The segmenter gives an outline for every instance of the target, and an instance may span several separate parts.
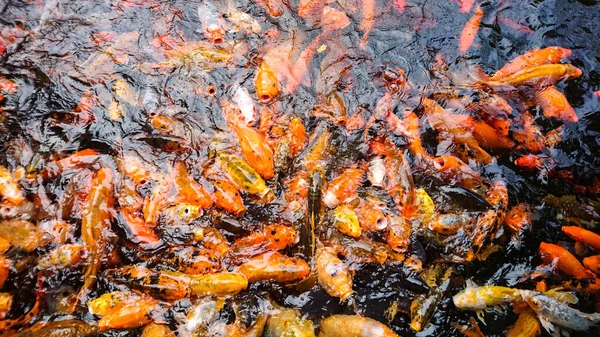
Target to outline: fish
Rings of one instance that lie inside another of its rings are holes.
[[[225,24],[224,20],[216,7],[213,2],[209,0],[204,0],[206,1],[202,1],[197,10],[198,16],[202,27],[201,30],[205,37],[215,44],[219,44],[223,42],[223,39],[225,35]]]
[[[215,188],[214,195],[215,201],[215,205],[220,208],[236,216],[242,216],[246,212],[246,208],[244,204],[241,196],[237,187],[224,180],[213,180],[211,181]]]
[[[343,203],[348,202],[357,197],[357,188],[361,185],[364,174],[364,170],[356,165],[352,165],[352,166],[343,171],[340,175],[335,178],[328,184],[327,189],[323,198],[323,202],[329,207],[335,207]]]
[[[142,331],[141,336],[142,337],[176,337],[175,333],[168,327],[168,325],[154,323],[150,323],[145,326]]]
[[[221,261],[217,254],[210,249],[191,246],[184,247],[172,248],[165,252],[159,254],[152,259],[157,264],[169,269],[178,271],[189,275],[208,274],[219,272],[221,268]]]
[[[0,319],[4,319],[9,312],[12,305],[13,300],[13,296],[9,293],[0,293]]]
[[[518,318],[514,325],[509,328],[506,333],[506,337],[535,337],[541,334],[541,326],[537,315],[532,309],[527,309],[520,313]]]
[[[0,237],[10,243],[10,246],[20,249],[26,252],[32,252],[38,248],[43,246],[48,243],[44,236],[44,233],[34,224],[28,221],[20,219],[11,219],[7,220],[0,220]]]
[[[236,271],[246,276],[249,282],[266,281],[273,281],[279,283],[283,283],[300,280],[308,276],[310,272],[310,268],[305,260],[289,257],[275,251],[271,251],[251,258],[241,264]]]
[[[274,175],[275,171],[274,164],[274,156],[272,148],[265,140],[261,134],[253,128],[247,126],[241,123],[231,123],[230,125],[237,135],[244,159],[265,179],[271,179]]]
[[[600,313],[589,314],[570,307],[567,305],[552,297],[544,294],[537,294],[527,299],[527,303],[537,314],[541,324],[551,334],[556,330],[555,325],[576,331],[584,331],[588,330],[600,321]]]
[[[257,33],[261,32],[262,28],[261,24],[251,15],[245,12],[238,10],[232,0],[228,4],[227,14],[226,18],[234,27],[228,31],[235,32],[240,31],[246,34]]]
[[[464,162],[455,156],[448,155],[434,158],[433,161],[434,168],[438,171],[442,180],[448,184],[457,184],[467,188],[473,188],[482,184],[482,182],[479,173],[476,172]]]
[[[471,133],[459,126],[459,124],[452,118],[451,114],[443,109],[436,101],[424,97],[422,103],[429,122],[434,129],[441,133],[445,133],[452,137],[455,142],[465,145],[473,152],[477,161],[484,164],[488,164],[492,162],[492,157],[484,150],[480,146]]]
[[[94,336],[99,333],[98,327],[81,320],[67,319],[67,320],[47,322],[40,322],[32,326],[22,330],[13,336],[16,337],[53,337],[57,336],[66,337],[79,337]]]
[[[200,275],[191,275],[183,274],[189,280],[189,288],[192,295],[212,296],[230,296],[235,295],[246,289],[249,281],[244,274],[230,272],[220,272],[220,273]]]
[[[237,84],[232,88],[233,93],[232,100],[237,106],[241,113],[239,117],[238,117],[245,125],[250,126],[254,125],[256,122],[256,110],[252,99],[247,89]]]
[[[582,260],[584,267],[593,272],[597,275],[600,275],[600,255],[593,255],[595,256],[590,256],[586,257]]]
[[[557,245],[544,242],[541,242],[539,250],[543,263],[553,265],[559,272],[578,278],[594,278],[594,274],[588,270],[584,268],[582,264],[567,250]]]
[[[230,177],[231,181],[241,189],[251,194],[255,194],[261,197],[266,196],[271,190],[267,186],[265,182],[255,169],[246,161],[232,154],[224,152],[221,152],[216,156],[221,164]]]
[[[25,198],[17,180],[11,172],[5,167],[0,165],[0,197],[8,201],[14,205],[20,204]]]
[[[61,268],[74,266],[84,261],[87,257],[87,253],[85,247],[79,244],[67,244],[59,247],[38,259],[37,268],[41,270],[51,268]]]
[[[302,317],[297,310],[281,307],[274,305],[272,312],[267,321],[264,333],[264,337],[279,337],[283,336],[306,337],[315,337],[315,329],[313,321]]]
[[[374,336],[381,337],[398,337],[398,335],[383,323],[373,319],[359,315],[343,315],[339,314],[326,317],[319,322],[320,330],[318,337],[370,337]]]
[[[468,280],[466,288],[452,297],[453,303],[458,309],[465,310],[472,310],[480,312],[491,307],[512,303],[521,298],[520,296],[519,290],[501,286],[477,286],[472,282]]]
[[[328,294],[333,297],[338,297],[342,301],[344,301],[353,294],[352,286],[353,284],[351,275],[346,264],[339,259],[334,252],[327,248],[323,247],[317,250],[315,262],[315,267],[319,283]]]
[[[561,231],[572,239],[589,245],[595,249],[600,251],[600,235],[588,230],[575,226],[562,226]]]
[[[290,156],[295,159],[302,151],[306,147],[308,140],[306,129],[300,117],[294,117],[290,122],[288,129],[289,140],[290,152]]]
[[[270,224],[244,237],[238,239],[231,245],[228,257],[235,261],[242,261],[247,258],[262,254],[271,250],[282,250],[295,243],[298,241],[298,233],[293,227],[277,223]]]
[[[571,50],[557,46],[552,46],[540,49],[536,49],[529,51],[524,54],[517,57],[506,64],[499,70],[492,75],[489,79],[493,81],[512,75],[527,68],[548,64],[553,64],[558,63],[571,55]]]
[[[481,81],[477,82],[491,88],[492,90],[501,92],[504,91],[513,91],[522,86],[530,86],[540,88],[551,86],[562,80],[568,80],[580,77],[582,75],[582,71],[578,68],[569,64],[547,64],[524,69],[511,75],[495,80]]]
[[[368,42],[368,37],[373,27],[375,19],[375,14],[376,2],[373,0],[362,0],[362,9],[361,13],[363,18],[360,25],[360,30],[364,32],[360,42],[360,46],[363,50],[365,48]]]
[[[279,91],[279,81],[275,73],[271,68],[267,62],[263,62],[259,67],[254,80],[255,88],[258,99],[263,102],[268,102],[274,99],[278,95]]]
[[[342,233],[351,237],[357,238],[360,237],[362,231],[359,224],[359,220],[356,213],[350,205],[345,204],[337,207],[332,211],[333,222],[338,230]]]
[[[463,54],[467,52],[472,45],[480,27],[481,21],[485,13],[481,9],[479,3],[474,12],[474,14],[466,23],[464,27],[461,32],[459,40],[459,51]]]
[[[300,242],[303,247],[303,252],[306,258],[312,259],[315,256],[317,231],[319,230],[319,225],[324,211],[323,209],[322,198],[325,180],[323,171],[319,166],[315,171],[310,174],[307,203],[307,209],[308,213],[306,218],[306,222],[301,230],[300,237]]]
[[[563,93],[562,93],[553,86],[549,86],[535,92],[535,99],[541,108],[543,114],[547,117],[553,117],[563,121],[574,123],[579,121],[576,113]]]

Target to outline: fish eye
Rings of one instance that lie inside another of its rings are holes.
[[[531,302],[535,307],[539,307],[541,306],[541,302],[537,299],[533,299]]]

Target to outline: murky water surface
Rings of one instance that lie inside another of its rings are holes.
[[[535,275],[541,242],[560,244],[581,258],[596,254],[590,246],[577,244],[560,230],[563,225],[580,226],[597,232],[600,164],[600,4],[596,1],[402,1],[349,0],[304,2],[271,0],[226,2],[130,0],[67,1],[55,0],[2,0],[0,6],[0,161],[15,177],[26,201],[3,196],[1,227],[14,218],[24,218],[46,233],[30,251],[13,242],[4,257],[12,263],[2,291],[13,295],[13,303],[1,324],[7,336],[40,320],[76,319],[99,322],[83,303],[109,291],[135,289],[117,268],[141,264],[155,271],[172,269],[165,252],[192,246],[217,252],[218,269],[234,271],[249,257],[234,259],[208,238],[215,227],[226,245],[277,222],[296,228],[300,240],[281,252],[304,260],[315,269],[311,252],[311,215],[321,218],[314,222],[318,252],[329,246],[352,274],[354,293],[344,301],[329,295],[314,279],[302,282],[250,282],[248,289],[228,301],[212,323],[233,324],[239,306],[261,311],[265,301],[296,309],[318,326],[319,319],[335,314],[361,314],[384,323],[401,336],[459,336],[454,324],[467,325],[476,312],[457,310],[451,299],[470,279],[479,285],[498,285],[532,290],[545,276],[549,287],[564,286],[572,277],[546,267],[546,275]],[[551,119],[536,99],[540,83],[505,92],[477,82],[482,70],[489,75],[528,50],[558,45],[572,52],[562,62],[582,69],[579,77],[556,84],[577,115]],[[335,178],[355,163],[361,173],[342,185],[359,187],[349,200],[349,208],[358,214],[363,233],[357,240],[335,229],[333,208],[320,203]],[[501,120],[510,122],[501,146],[483,145],[490,135],[473,124],[486,118],[482,106],[491,97],[501,97],[513,110]],[[484,134],[477,139],[494,160],[482,160],[454,129],[435,127],[425,99],[438,102],[466,134]],[[152,317],[184,336],[185,313],[195,300],[164,297]],[[410,305],[416,297],[431,294],[433,288],[442,293],[430,322],[418,333],[411,329]],[[443,235],[430,228],[423,192],[432,197],[436,219],[443,214],[460,214],[469,220],[457,234]],[[511,304],[487,313],[480,326],[485,336],[501,336],[518,319]],[[40,270],[41,258],[63,244],[83,244],[88,256],[80,261]],[[266,187],[241,186],[224,167],[235,160],[245,159],[265,178]],[[433,159],[452,154],[468,164],[476,177],[476,185],[443,173]],[[517,235],[502,223],[506,211],[521,203],[531,205],[532,222]],[[217,180],[242,193],[245,212],[213,204]],[[447,283],[427,285],[421,273],[432,266],[453,267]],[[599,297],[579,287],[577,309],[595,313]],[[495,202],[489,194],[500,181],[507,187],[508,205]],[[263,168],[249,157],[267,148],[271,151],[271,168]],[[105,330],[105,336],[137,336],[142,328]],[[494,212],[490,228],[472,228],[488,209]],[[520,157],[533,154],[539,162],[532,169],[514,163]],[[518,136],[537,132],[545,139],[538,148]],[[276,81],[277,92],[256,83],[258,77]],[[387,178],[380,187],[376,175],[377,157]],[[368,226],[371,209],[381,209],[382,218]],[[305,126],[308,142],[291,125]],[[426,153],[414,151],[415,133]],[[76,153],[76,158],[59,166],[56,161]],[[408,126],[411,117],[418,118],[418,131]],[[96,257],[100,260],[97,272],[88,267]],[[575,335],[598,336],[596,328]],[[135,176],[139,164],[147,176]],[[241,139],[250,133],[245,150]],[[216,335],[218,328],[213,325],[207,330]],[[134,186],[127,200],[126,186]],[[102,199],[93,204],[90,194]],[[106,184],[111,192],[98,192]],[[553,144],[551,134],[560,134]]]

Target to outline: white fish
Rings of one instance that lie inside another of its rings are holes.
[[[256,112],[253,100],[249,93],[247,89],[241,86],[236,84],[233,88],[233,95],[232,100],[238,107],[241,113],[241,119],[246,125],[251,126],[255,124],[256,120]]]

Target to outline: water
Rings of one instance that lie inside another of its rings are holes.
[[[36,154],[44,162],[88,147],[113,156],[134,151],[160,167],[176,158],[184,158],[190,163],[201,163],[209,152],[205,141],[227,129],[219,102],[227,100],[236,84],[247,88],[254,98],[254,72],[266,52],[284,41],[293,41],[290,55],[296,57],[324,30],[313,27],[296,14],[297,0],[285,5],[282,17],[273,18],[254,2],[241,0],[234,3],[259,22],[263,30],[258,34],[228,33],[224,39],[248,50],[232,65],[203,70],[188,65],[161,72],[142,70],[141,64],[160,62],[168,45],[203,40],[197,13],[199,1],[75,1],[41,0],[21,1],[3,0],[0,6],[0,35],[10,44],[0,58],[0,75],[19,85],[16,94],[6,94],[0,111],[1,162],[10,166],[27,165]],[[533,230],[525,236],[520,250],[508,245],[485,261],[461,265],[430,326],[418,336],[455,336],[454,322],[465,324],[474,313],[457,311],[449,297],[464,287],[464,279],[509,286],[533,287],[519,278],[540,263],[537,251],[540,242],[571,241],[559,231],[564,222],[557,219],[557,210],[539,202],[545,195],[571,195],[577,192],[574,185],[591,186],[600,173],[599,121],[600,99],[594,92],[600,91],[600,4],[596,1],[481,1],[464,14],[455,1],[407,1],[401,13],[390,3],[376,0],[374,24],[365,49],[360,48],[361,1],[339,0],[329,5],[347,13],[351,24],[321,41],[327,48],[311,57],[305,77],[293,94],[281,94],[274,106],[283,114],[294,113],[303,119],[310,134],[318,125],[311,113],[315,104],[322,104],[327,94],[334,89],[341,93],[349,117],[362,110],[369,116],[385,92],[381,74],[386,69],[402,68],[412,89],[395,113],[412,108],[421,116],[420,98],[439,91],[431,70],[436,56],[442,55],[451,71],[460,72],[475,64],[490,74],[513,58],[533,48],[557,45],[573,51],[567,61],[584,71],[580,78],[558,84],[579,116],[579,123],[566,123],[563,141],[552,151],[542,151],[560,161],[559,167],[573,173],[573,184],[562,179],[524,172],[512,163],[523,150],[493,153],[499,161],[482,169],[483,176],[502,175],[508,188],[510,206],[526,201],[535,207]],[[384,312],[395,298],[406,304],[420,290],[410,283],[411,276],[400,267],[363,266],[355,275],[356,305],[354,309],[319,290],[301,294],[282,287],[264,287],[281,304],[298,307],[312,319],[334,313],[360,313],[386,322]],[[153,131],[149,121],[155,111],[185,120],[200,144],[191,151],[172,151],[171,142]],[[366,152],[359,135],[337,138],[338,151],[333,165],[341,167],[364,157]],[[484,10],[481,26],[470,49],[463,54],[458,51],[459,35],[478,4]],[[132,101],[123,104],[123,118],[112,120],[108,111],[113,95],[113,84],[119,80],[126,81],[134,94]],[[487,314],[486,325],[480,324],[486,336],[500,336],[516,317],[509,308],[505,312]],[[22,295],[35,288],[32,276],[25,272],[10,279],[7,287]],[[415,335],[408,326],[410,318],[401,312],[389,325],[403,336]],[[251,206],[243,221],[277,217],[269,207]],[[562,123],[545,117],[534,109],[534,118],[546,133]],[[51,288],[61,284],[77,284],[77,277],[68,272],[46,282]],[[68,176],[48,184],[50,198],[59,198]],[[75,110],[85,94],[96,98],[89,115]],[[438,251],[419,239],[427,263],[435,261]],[[434,155],[438,144],[430,130],[423,138],[424,146]],[[30,295],[11,310],[15,315],[25,310],[32,300]],[[417,187],[432,184],[426,177],[414,172]],[[593,312],[593,299],[583,299],[579,308]],[[216,90],[214,97],[204,91],[212,85]],[[155,38],[168,35],[164,46]],[[592,192],[579,199],[596,198]],[[25,189],[34,194],[36,184]],[[228,4],[215,2],[224,10]],[[587,333],[590,337],[598,334],[598,330]],[[428,129],[421,118],[422,130]]]

